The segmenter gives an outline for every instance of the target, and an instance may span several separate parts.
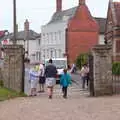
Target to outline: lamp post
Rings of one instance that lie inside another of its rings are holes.
[[[13,44],[16,44],[16,0],[13,0],[13,24],[14,28],[13,26],[14,30],[13,41]]]

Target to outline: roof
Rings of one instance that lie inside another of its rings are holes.
[[[77,9],[77,7],[74,7],[72,8],[58,12],[55,12],[52,17],[52,18],[48,23],[48,24],[62,22],[63,21],[63,17],[65,16],[69,17],[67,18],[70,19],[74,16]],[[100,18],[94,17],[95,19],[98,23],[100,27],[100,33],[103,34],[105,30],[106,18]]]
[[[37,33],[32,30],[29,30],[28,35],[28,37],[26,37],[27,40],[34,40],[40,37],[40,34]],[[24,40],[25,39],[25,31],[19,31],[16,35],[16,39],[19,40]],[[13,33],[11,33],[7,36],[6,36],[3,38],[1,39],[8,39],[13,40]]]

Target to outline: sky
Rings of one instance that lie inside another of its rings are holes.
[[[56,10],[56,0],[16,0],[17,4],[17,22],[19,31],[24,29],[24,22],[27,18],[29,20],[30,24],[30,29],[34,30],[36,32],[40,33],[41,29],[41,26],[47,23],[51,18],[51,17]],[[1,0],[0,15],[1,15],[0,20],[0,30],[8,29],[11,33],[13,30],[13,0]],[[109,0],[86,0],[86,3],[92,15],[92,16],[97,17],[101,17],[105,18],[107,15],[108,4]],[[79,0],[63,0],[63,5],[62,3],[63,10],[71,8],[77,6]]]

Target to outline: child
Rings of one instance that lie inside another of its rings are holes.
[[[29,96],[36,96],[37,95],[36,92],[38,82],[39,78],[39,68],[40,67],[36,66],[35,67],[31,69],[29,74],[30,78],[31,88],[31,95]]]
[[[71,76],[70,76],[68,72],[67,74],[67,69],[64,69],[63,72],[65,72],[61,75],[60,82],[61,87],[62,85],[63,98],[67,98],[67,90],[68,86],[72,83],[71,80]]]

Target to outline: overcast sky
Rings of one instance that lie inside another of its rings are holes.
[[[43,25],[47,23],[50,19],[53,13],[55,12],[56,8],[56,0],[16,0],[17,2],[17,21],[19,29],[19,30],[23,30],[24,26],[23,26],[25,19],[28,19],[30,22],[30,28],[39,33],[41,30],[41,25]],[[11,32],[13,31],[13,8],[13,0],[1,0],[0,15],[0,30],[7,29]],[[86,2],[91,13],[94,17],[106,17],[107,13],[108,4],[109,0],[86,0]],[[63,0],[63,9],[66,9],[77,6],[79,0]]]

